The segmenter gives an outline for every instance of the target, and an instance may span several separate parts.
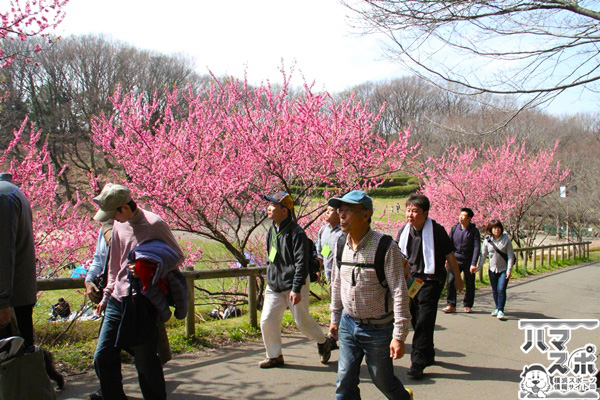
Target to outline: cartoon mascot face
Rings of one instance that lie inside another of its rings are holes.
[[[550,382],[550,378],[544,366],[536,364],[525,367],[521,375],[521,388],[522,390],[520,398],[546,398],[546,392],[550,390],[551,386]]]

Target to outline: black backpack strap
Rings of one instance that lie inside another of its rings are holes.
[[[343,253],[345,244],[346,244],[348,233],[342,233],[338,239],[337,246],[337,251],[336,255],[338,270],[341,266]]]
[[[394,242],[392,237],[388,235],[383,235],[379,241],[376,251],[374,262],[373,264],[356,264],[357,266],[361,266],[364,268],[373,268],[375,271],[378,279],[383,288],[388,289],[385,296],[385,312],[389,313],[388,297],[387,293],[389,290],[385,274],[385,258],[390,245]],[[343,233],[338,240],[337,247],[337,252],[336,256],[338,268],[341,268],[343,251],[347,240],[347,233]]]
[[[495,244],[491,238],[489,241],[489,242],[495,250],[504,260],[508,265],[508,255],[507,253],[500,250]]]
[[[384,269],[385,265],[385,257],[390,245],[393,241],[392,237],[388,235],[383,235],[379,241],[375,256],[374,263],[374,268],[376,272],[378,279],[380,283],[384,288],[388,287]]]

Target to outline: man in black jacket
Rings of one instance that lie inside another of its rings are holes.
[[[26,347],[32,346],[34,341],[32,315],[37,293],[36,278],[36,263],[34,247],[34,237],[32,223],[32,213],[29,201],[20,189],[12,183],[12,175],[2,173],[0,177],[0,329],[7,327],[11,321],[11,308],[14,309],[20,336],[24,338]],[[13,336],[12,332],[4,332],[9,336]]]
[[[474,304],[475,290],[475,273],[477,269],[478,260],[480,253],[480,233],[476,226],[471,221],[474,215],[472,209],[468,208],[462,208],[459,218],[459,223],[452,228],[450,232],[450,238],[454,244],[455,250],[454,254],[461,272],[464,276],[466,291],[463,302],[465,312],[470,313]],[[456,312],[457,294],[454,285],[455,277],[451,270],[448,273],[447,296],[447,307],[442,310],[446,313],[451,313]]]
[[[281,332],[281,323],[285,310],[289,307],[298,327],[308,338],[317,342],[321,362],[325,364],[330,359],[332,339],[326,337],[318,323],[309,315],[309,287],[310,283],[308,275],[309,250],[305,232],[293,219],[294,202],[289,194],[284,192],[278,192],[271,196],[264,196],[270,203],[267,209],[267,217],[273,221],[267,236],[267,286],[261,318],[261,329],[266,351],[266,359],[259,363],[259,368],[270,368],[282,366],[284,362],[282,353]]]

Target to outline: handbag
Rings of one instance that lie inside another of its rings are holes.
[[[55,400],[56,396],[51,382],[46,369],[43,352],[39,347],[32,347],[32,350],[0,363],[0,400]],[[12,335],[18,335],[18,328],[13,311],[10,328]]]
[[[0,364],[0,400],[55,400],[56,396],[53,387],[46,371],[42,350],[37,346],[33,352],[27,353]]]

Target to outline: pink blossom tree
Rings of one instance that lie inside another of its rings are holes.
[[[112,117],[98,117],[93,123],[93,140],[124,170],[129,182],[152,207],[176,228],[222,243],[238,262],[246,266],[245,250],[261,251],[265,243],[252,240],[263,235],[257,230],[265,220],[266,202],[262,196],[281,189],[291,193],[296,203],[296,215],[302,226],[309,227],[324,212],[325,198],[354,189],[369,189],[378,186],[389,174],[399,170],[416,150],[408,144],[409,132],[401,132],[395,141],[389,144],[372,130],[378,116],[368,111],[367,107],[351,98],[336,104],[327,93],[315,93],[306,85],[301,94],[290,95],[289,75],[283,73],[284,81],[281,88],[275,89],[268,83],[252,89],[247,82],[215,80],[209,88],[199,94],[174,90],[168,93],[163,103],[132,93],[116,93],[112,101],[117,113]]]
[[[520,245],[518,233],[522,226],[524,220],[543,199],[553,194],[558,197],[558,186],[570,173],[554,160],[558,143],[551,149],[535,152],[527,150],[526,142],[519,144],[513,138],[508,138],[506,144],[498,148],[492,147],[477,150],[470,148],[462,150],[456,147],[451,148],[439,159],[428,158],[419,177],[423,180],[422,193],[430,198],[432,205],[431,216],[448,229],[458,222],[458,214],[461,207],[471,207],[475,213],[474,222],[482,228],[492,219],[499,219],[512,236],[516,243]]]
[[[19,40],[24,42],[30,37],[36,36],[47,37],[49,29],[54,29],[57,25],[61,23],[64,17],[64,7],[69,0],[9,0],[7,9],[0,10],[0,69],[6,67],[12,63],[18,55],[5,53],[4,47],[2,43],[7,40]],[[41,51],[39,44],[35,49],[36,52]]]
[[[38,262],[38,277],[56,277],[69,264],[89,259],[95,250],[95,242],[98,226],[91,219],[90,212],[84,207],[89,201],[89,195],[77,193],[75,202],[62,202],[59,197],[60,191],[59,179],[64,170],[56,171],[53,167],[46,144],[41,142],[41,131],[36,131],[32,128],[27,141],[24,137],[27,124],[25,120],[9,145],[0,155],[0,167],[13,175],[13,181],[29,199],[32,207],[36,255]],[[17,147],[20,157],[15,156]]]

